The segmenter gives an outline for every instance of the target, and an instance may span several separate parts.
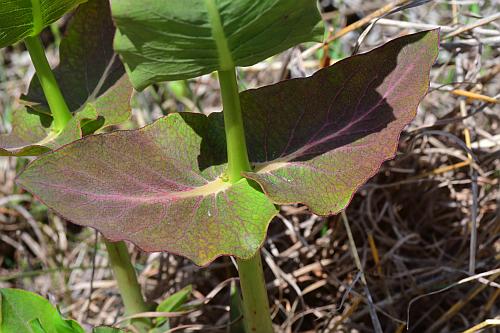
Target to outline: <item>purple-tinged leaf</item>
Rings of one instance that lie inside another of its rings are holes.
[[[398,38],[368,53],[348,58],[316,73],[310,78],[291,80],[254,90],[243,92],[241,98],[251,162],[255,163],[255,172],[248,172],[245,176],[258,182],[272,201],[279,204],[304,203],[315,213],[321,215],[336,214],[346,206],[358,188],[377,172],[384,161],[394,157],[401,131],[414,118],[418,104],[425,95],[429,86],[429,72],[438,52],[438,30],[433,30]]]
[[[22,109],[14,110],[12,118],[12,133],[0,135],[0,156],[37,156],[49,151],[50,149],[42,145],[34,144],[34,142],[42,142],[50,134],[50,128],[51,118],[45,115],[36,113],[24,108]],[[44,123],[47,125],[44,127]]]
[[[87,108],[79,112],[71,119],[62,132],[56,135],[50,127],[51,118],[45,114],[41,114],[29,109],[14,110],[13,114],[12,125],[13,129],[11,133],[0,135],[0,156],[37,156],[79,139],[82,137],[82,123],[98,119],[98,115],[93,108]]]
[[[75,116],[62,133],[56,135],[51,128],[52,117],[38,79],[34,76],[27,96],[22,96],[27,109],[17,111],[13,121],[12,134],[0,136],[0,155],[21,156],[36,155],[59,147],[94,131],[126,121],[130,116],[130,100],[133,90],[125,74],[124,68],[112,48],[115,31],[112,20],[108,0],[91,0],[78,8],[71,22],[66,35],[61,42],[60,51],[61,62],[54,72],[68,106]]]
[[[111,240],[128,240],[147,251],[166,251],[176,253],[189,258],[199,265],[204,265],[221,255],[234,255],[241,258],[251,258],[264,240],[268,224],[278,211],[265,195],[255,188],[245,179],[231,186],[221,178],[225,165],[213,165],[214,158],[201,141],[221,131],[211,126],[205,115],[184,113],[169,115],[142,129],[133,131],[120,131],[108,134],[90,136],[41,157],[32,163],[20,176],[18,183],[64,217],[75,223],[96,228]],[[200,165],[213,164],[201,170]]]
[[[78,8],[71,22],[67,33],[61,42],[60,49],[60,64],[53,70],[67,104],[72,112],[77,112],[81,110],[89,103],[98,104],[100,96],[114,97],[111,102],[104,105],[102,112],[100,108],[96,109],[105,121],[104,126],[109,126],[127,120],[130,112],[129,102],[132,91],[131,85],[125,77],[125,69],[113,49],[113,41],[116,30],[112,21],[110,6],[108,0],[91,0]],[[41,109],[50,112],[38,79],[34,76],[27,95],[22,99],[30,105],[39,104],[35,109]]]
[[[225,143],[222,113],[214,113],[208,117],[199,114],[183,113],[168,116],[143,129],[88,137],[43,156],[31,164],[20,176],[18,183],[64,217],[77,224],[95,227],[112,240],[129,240],[148,251],[169,251],[188,257],[198,264],[205,264],[223,254],[246,258],[251,257],[264,240],[269,221],[277,212],[268,198],[245,180],[231,186],[223,180],[226,166]],[[329,68],[320,71],[310,78],[293,80],[242,93],[241,98],[250,156],[256,167],[255,172],[245,173],[246,177],[257,180],[274,203],[306,203],[315,214],[334,214],[346,206],[356,189],[377,171],[382,162],[393,157],[401,130],[413,119],[418,104],[428,89],[430,68],[437,54],[438,32],[430,31],[397,39],[371,52],[344,60]]]

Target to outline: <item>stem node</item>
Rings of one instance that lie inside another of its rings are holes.
[[[230,70],[219,71],[219,77],[224,110],[224,119],[226,135],[228,160],[228,168],[227,173],[232,184],[242,179],[242,172],[251,170],[247,150],[238,87],[234,67]],[[260,252],[259,250],[252,259],[246,260],[237,259],[243,300],[244,321],[246,333],[273,333],[272,321],[270,316],[269,303],[266,289]]]

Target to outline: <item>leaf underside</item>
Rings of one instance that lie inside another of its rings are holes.
[[[142,129],[134,131],[120,131],[108,134],[91,136],[60,149],[57,153],[42,156],[22,173],[19,183],[64,217],[78,224],[96,228],[111,240],[130,240],[146,251],[168,251],[188,257],[197,264],[203,265],[224,254],[232,254],[242,258],[250,258],[260,246],[265,236],[268,224],[276,213],[276,208],[262,193],[243,180],[232,186],[219,179],[225,165],[213,166],[201,171],[198,166],[202,137],[213,131],[207,125],[206,116],[199,114],[172,114]],[[194,129],[182,117],[186,116]]]
[[[61,62],[54,72],[64,97],[74,116],[63,131],[56,136],[51,127],[52,117],[38,79],[33,77],[27,96],[22,96],[22,102],[26,105],[25,109],[15,111],[12,124],[14,130],[9,134],[0,136],[0,155],[15,156],[35,156],[76,140],[96,130],[121,123],[130,117],[130,99],[133,89],[125,74],[123,66],[113,50],[112,46],[115,30],[111,18],[109,3],[105,0],[91,0],[78,8],[70,24],[67,34],[61,42],[60,51]]]
[[[98,115],[95,111],[90,109],[77,113],[70,121],[62,132],[57,135],[53,132],[50,126],[52,118],[46,114],[37,112],[29,108],[24,109],[15,110],[13,114],[12,124],[13,128],[11,133],[0,135],[0,156],[37,156],[55,149],[82,137],[81,123],[86,120],[92,120],[97,119]]]
[[[223,118],[221,113],[213,113],[208,117],[200,114],[186,113],[170,115],[140,130],[107,134],[86,138],[40,158],[29,166],[19,178],[19,184],[37,196],[61,215],[78,224],[94,227],[113,240],[129,240],[148,251],[169,251],[185,256],[202,265],[221,255],[233,255],[243,258],[251,257],[263,242],[269,221],[277,213],[272,203],[305,203],[314,213],[324,215],[336,213],[347,205],[355,191],[374,174],[385,160],[393,157],[401,131],[412,119],[429,86],[429,71],[437,55],[438,31],[428,31],[400,38],[370,52],[346,59],[307,78],[287,81],[240,94],[250,158],[256,168],[254,172],[246,173],[245,177],[257,181],[265,191],[267,197],[245,179],[232,186],[222,180],[226,160]]]
[[[347,206],[356,190],[376,173],[383,162],[394,157],[402,130],[415,117],[418,105],[427,92],[429,85],[429,72],[437,56],[439,34],[437,29],[410,35],[396,39],[368,53],[348,58],[307,78],[286,81],[260,89],[243,92],[241,96],[244,121],[247,128],[250,159],[256,164],[255,172],[246,173],[245,176],[258,182],[273,202],[280,204],[303,203],[318,215],[329,215],[337,213]]]
[[[112,9],[115,22],[118,28],[114,47],[122,57],[127,67],[128,73],[135,87],[140,90],[155,82],[187,79],[220,70],[229,70],[237,66],[249,66],[305,41],[320,40],[323,36],[323,28],[315,0],[194,0],[172,1],[140,0],[112,0]]]
[[[0,8],[0,48],[8,46],[25,39],[27,37],[38,35],[45,27],[56,21],[79,4],[86,2],[88,0],[2,0]]]

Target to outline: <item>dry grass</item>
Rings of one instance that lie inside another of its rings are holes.
[[[394,37],[433,26],[443,26],[441,53],[432,71],[432,89],[421,105],[417,118],[404,133],[396,159],[385,164],[379,173],[356,196],[344,215],[322,218],[310,214],[305,207],[284,207],[276,221],[272,223],[263,254],[274,320],[283,332],[405,332],[409,313],[409,332],[496,332],[499,324],[500,274],[499,208],[500,146],[499,78],[500,60],[499,4],[494,1],[463,1],[433,2],[389,15],[378,21],[361,43],[361,50],[366,50]],[[105,250],[93,231],[70,225],[55,216],[14,185],[15,172],[25,161],[3,158],[0,163],[0,287],[16,287],[35,291],[60,303],[62,312],[87,324],[115,324],[122,314],[122,307],[107,261]],[[133,256],[149,301],[157,301],[188,284],[192,284],[194,311],[173,320],[181,332],[200,331],[227,332],[230,281],[237,274],[230,258],[220,259],[206,269],[197,268],[187,260],[168,254],[143,254],[135,251]],[[176,98],[168,84],[157,85],[136,97],[133,126],[140,126],[174,109],[213,111],[218,109],[217,84],[210,75],[189,82],[194,97]],[[362,31],[372,19],[397,8],[382,2],[343,1],[338,11],[326,13],[324,18],[333,25],[328,46],[332,60],[350,55]],[[323,47],[310,45],[287,52],[271,61],[240,71],[246,87],[255,87],[289,77],[309,74],[330,59],[317,60],[312,51]],[[1,124],[2,131],[9,131],[9,114],[16,105],[14,98],[22,93],[33,72],[27,53],[19,47],[2,51],[3,64],[0,68],[0,106],[3,116]]]

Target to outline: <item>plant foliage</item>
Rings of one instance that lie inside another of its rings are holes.
[[[20,176],[19,183],[64,217],[78,224],[94,227],[113,240],[130,240],[146,251],[170,251],[187,257],[203,266],[219,255],[233,255],[240,258],[252,257],[264,240],[268,224],[277,211],[273,204],[304,202],[317,214],[332,214],[344,208],[356,190],[377,171],[383,161],[393,157],[400,133],[411,120],[429,85],[429,71],[437,55],[438,32],[434,30],[401,37],[370,52],[349,58],[319,72],[309,78],[293,80],[241,93],[242,109],[250,157],[255,167],[254,171],[245,174],[246,179],[232,185],[225,180],[226,154],[222,113],[214,113],[208,116],[190,113],[172,114],[140,130],[118,132],[86,138],[36,160]],[[257,181],[265,191],[265,196],[251,180]]]
[[[131,0],[112,0],[113,16],[118,28],[115,43],[116,50],[122,57],[126,65],[128,73],[135,87],[140,90],[155,82],[190,78],[220,70],[231,70],[236,66],[249,66],[305,41],[320,40],[323,35],[323,29],[315,0],[185,0],[181,1]]]
[[[56,21],[66,13],[70,11],[79,4],[86,2],[88,0],[2,0],[0,10],[0,48],[13,44],[31,36],[37,36],[47,26]]]
[[[0,155],[35,156],[76,140],[99,129],[122,123],[130,117],[130,98],[133,90],[126,76],[123,66],[113,50],[113,41],[115,30],[111,18],[110,8],[107,0],[91,0],[78,8],[61,43],[60,50],[60,63],[54,72],[70,110],[75,115],[60,134],[52,130],[52,117],[38,79],[34,76],[27,95],[21,99],[27,108],[14,111],[12,126],[14,130],[9,134],[0,136]]]
[[[2,288],[0,291],[0,332],[7,333],[85,333],[84,329],[74,320],[64,319],[57,309],[52,306],[49,301],[42,297],[33,293],[22,290]],[[95,328],[93,333],[119,333],[123,331],[113,328]]]

